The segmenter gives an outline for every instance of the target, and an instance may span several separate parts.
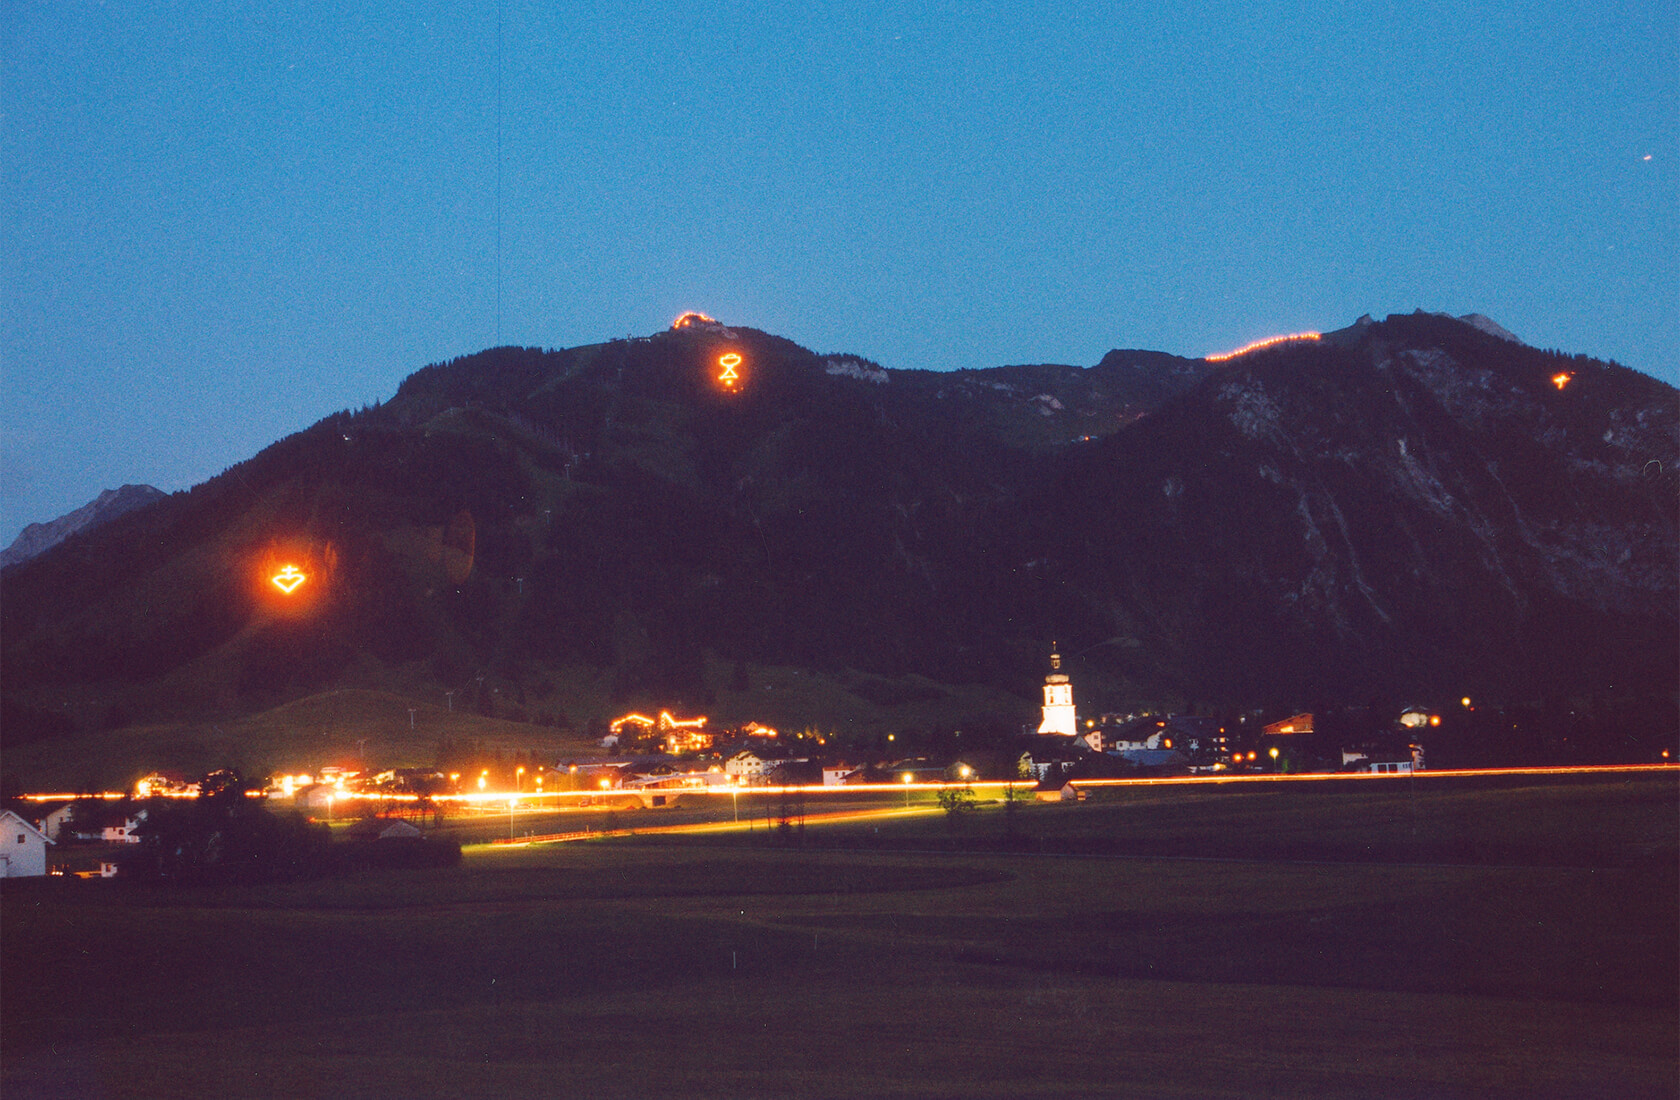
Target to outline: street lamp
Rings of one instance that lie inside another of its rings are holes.
[[[905,804],[907,810],[910,806],[910,785],[913,777],[911,772],[908,771],[901,774],[901,780],[905,787]]]
[[[524,766],[520,766],[516,768],[516,793],[522,791],[522,777],[526,770]]]

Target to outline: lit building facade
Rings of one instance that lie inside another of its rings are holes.
[[[1073,737],[1078,735],[1076,712],[1070,678],[1061,669],[1061,657],[1054,647],[1051,656],[1051,673],[1045,677],[1044,690],[1043,718],[1037,733],[1047,735],[1052,734]]]

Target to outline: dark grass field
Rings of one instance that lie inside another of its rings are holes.
[[[1563,779],[1219,788],[1122,788],[1078,805],[1027,805],[1010,821],[994,806],[953,826],[936,816],[805,831],[805,847],[775,846],[767,836],[645,837],[548,847],[471,849],[461,868],[270,887],[164,890],[80,881],[8,882],[1,896],[5,1097],[924,1096],[1674,1096],[1680,1083],[1680,787],[1664,775],[1589,781]]]

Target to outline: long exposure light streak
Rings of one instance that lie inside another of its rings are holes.
[[[431,795],[432,801],[473,807],[492,806],[498,813],[507,813],[512,800],[520,812],[548,812],[576,802],[591,810],[656,796],[691,798],[751,796],[761,798],[788,795],[843,797],[859,794],[889,794],[902,797],[905,791],[926,793],[965,787],[1000,798],[1011,786],[1018,797],[1033,794],[1039,785],[1029,781],[978,780],[969,782],[869,783],[833,786],[827,785],[756,786],[723,784],[700,787],[643,788],[633,787],[563,791],[524,792],[485,790]],[[1599,775],[1666,772],[1680,776],[1680,763],[1649,764],[1528,766],[1472,769],[1431,769],[1405,773],[1238,773],[1140,778],[1074,778],[1065,782],[1075,788],[1142,786],[1215,786],[1244,783],[1361,782],[1390,783],[1444,779],[1520,776]],[[355,802],[416,803],[422,796],[409,792],[343,790],[333,795],[339,804]],[[129,798],[128,792],[104,791],[90,795],[64,792],[23,794],[20,799],[31,802],[68,801],[89,797],[111,801]],[[250,791],[248,797],[264,797],[262,792]]]

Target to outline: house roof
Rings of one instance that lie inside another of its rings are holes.
[[[1118,756],[1141,767],[1175,766],[1188,764],[1190,758],[1176,749],[1129,749],[1113,751],[1107,755]]]
[[[421,831],[408,822],[377,817],[363,818],[345,830],[346,837],[361,840],[411,838],[421,836]]]
[[[1188,715],[1175,715],[1168,718],[1165,731],[1179,736],[1207,737],[1216,736],[1219,731],[1218,719],[1210,716]]]
[[[54,844],[55,842],[49,838],[35,825],[15,812],[10,810],[0,811],[0,824],[8,828],[13,828],[20,826],[39,837],[45,844]]]
[[[1267,735],[1308,734],[1314,733],[1314,715],[1308,712],[1295,715],[1289,718],[1268,724],[1263,727],[1262,734]]]

